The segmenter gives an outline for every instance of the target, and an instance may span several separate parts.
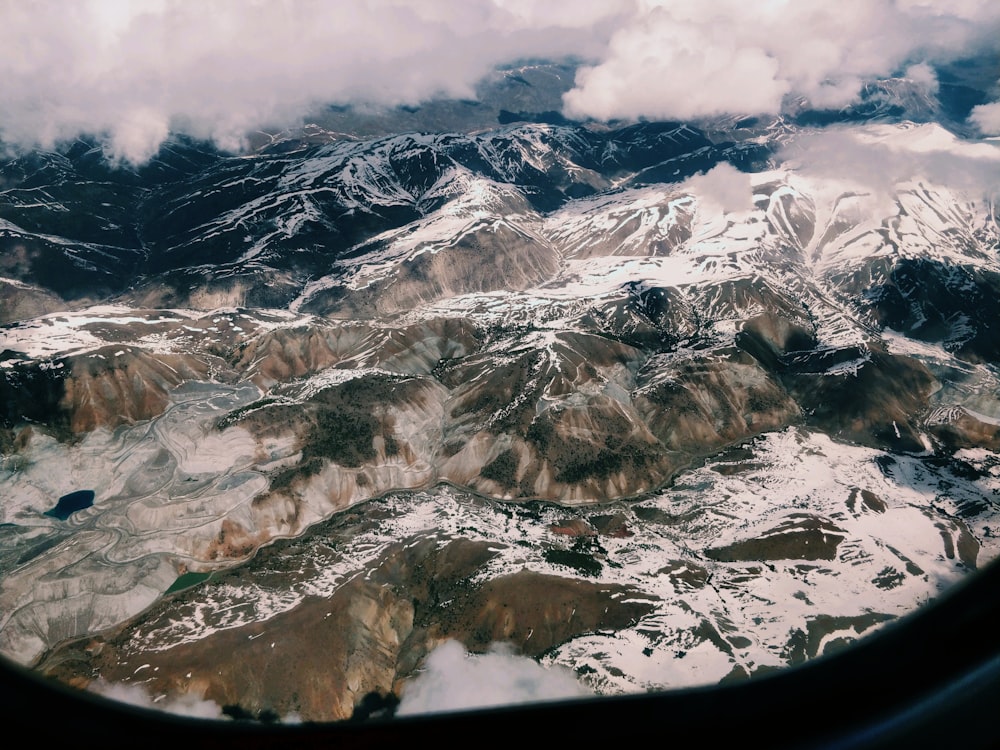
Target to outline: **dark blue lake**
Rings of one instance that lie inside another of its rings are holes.
[[[60,497],[55,507],[45,512],[46,515],[62,520],[66,520],[72,513],[92,506],[95,498],[95,492],[91,490],[78,490]]]

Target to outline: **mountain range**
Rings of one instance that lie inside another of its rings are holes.
[[[816,113],[804,101],[779,117],[599,125],[555,118],[549,88],[566,73],[556,65],[498,72],[480,104],[449,103],[382,114],[381,129],[428,118],[457,128],[381,133],[375,118],[332,109],[303,130],[260,134],[253,150],[235,156],[177,136],[143,168],[110,163],[98,143],[80,140],[57,151],[23,153],[0,164],[0,481],[0,652],[74,684],[137,683],[159,700],[192,694],[255,717],[347,718],[366,694],[400,694],[434,647],[452,638],[477,653],[500,641],[545,665],[569,667],[589,690],[611,693],[743,679],[831,651],[911,609],[996,555],[1000,521],[1000,219],[996,199],[1000,149],[956,124],[970,92],[944,86],[936,96],[903,77],[874,83],[852,109]],[[92,491],[92,505],[63,512],[59,500]],[[878,174],[880,164],[911,164],[905,176]]]

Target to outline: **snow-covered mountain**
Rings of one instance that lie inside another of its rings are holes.
[[[866,108],[840,114],[833,144],[916,166],[898,179],[809,162],[830,133],[801,113],[766,122],[644,123],[618,129],[522,122],[482,132],[419,133],[350,140],[316,127],[237,158],[177,140],[142,170],[115,169],[89,144],[16,158],[0,166],[0,419],[0,651],[69,679],[141,682],[156,693],[194,692],[248,710],[342,719],[368,691],[394,691],[437,643],[453,637],[480,651],[497,639],[547,663],[568,665],[595,691],[616,692],[739,678],[823,653],[913,608],[998,553],[1000,473],[1000,212],[995,201],[1000,148],[900,114],[940,117],[940,109],[895,80],[869,91]],[[93,491],[93,504],[70,508],[81,490]],[[339,671],[345,679],[316,682],[309,675]]]

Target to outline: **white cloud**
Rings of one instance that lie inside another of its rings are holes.
[[[225,718],[219,705],[214,702],[192,695],[183,695],[155,703],[140,685],[96,681],[88,688],[93,692],[116,701],[136,706],[194,718],[216,719]]]
[[[544,11],[519,0],[482,0],[448,3],[394,0],[341,3],[295,0],[284,2],[220,0],[205,4],[176,0],[63,2],[44,0],[32,3],[0,3],[0,138],[8,142],[47,147],[81,133],[108,134],[111,154],[127,161],[143,161],[169,128],[212,139],[227,147],[238,147],[246,131],[265,126],[291,124],[317,104],[360,102],[385,105],[412,104],[434,96],[470,97],[477,81],[498,64],[523,57],[545,55],[598,54],[611,31],[601,29],[628,5],[620,2],[548,3]]]
[[[939,84],[936,73],[931,66],[925,63],[918,63],[908,67],[905,72],[905,77],[916,83],[929,93],[936,93],[939,89]]]
[[[685,188],[693,193],[713,211],[720,210],[726,213],[734,213],[754,209],[753,198],[750,176],[727,163],[723,162],[706,172],[694,175],[686,181]]]
[[[993,103],[976,106],[973,110],[969,117],[969,121],[979,129],[984,135],[993,136],[1000,136],[1000,102]]]
[[[1000,146],[988,143],[962,141],[937,124],[926,124],[902,130],[893,126],[870,125],[863,128],[832,128],[799,136],[778,154],[778,159],[805,175],[837,180],[850,184],[860,191],[868,191],[885,201],[895,194],[897,184],[912,181],[924,181],[966,191],[974,198],[996,197],[1000,188]]]
[[[786,95],[809,97],[816,106],[838,106],[852,100],[864,80],[906,68],[930,82],[926,63],[1000,46],[1000,5],[990,0],[843,0],[828,2],[709,0],[691,4],[659,0],[454,0],[370,0],[340,4],[313,0],[214,0],[208,4],[177,0],[40,0],[30,3],[0,0],[0,139],[9,143],[46,146],[85,133],[105,136],[111,156],[136,163],[148,157],[170,129],[213,139],[226,148],[238,148],[249,129],[293,124],[316,105],[336,103],[414,104],[435,96],[470,97],[479,79],[497,65],[531,57],[591,59],[564,100],[567,112],[580,118],[682,118],[719,113],[775,112]],[[989,127],[994,119],[990,107],[978,111],[976,122]]]
[[[575,89],[564,97],[569,113],[601,119],[648,116],[680,119],[724,113],[753,114],[778,112],[784,94],[807,97],[816,108],[842,107],[855,99],[865,79],[893,74],[908,64],[913,65],[971,54],[984,45],[996,47],[1000,38],[1000,6],[994,3],[899,2],[864,0],[825,2],[719,0],[699,3],[672,3],[667,0],[646,0],[631,22],[617,31],[602,62],[579,71]],[[928,66],[909,69],[928,83]]]
[[[529,658],[514,656],[508,648],[497,644],[486,654],[476,656],[467,654],[463,646],[455,641],[447,641],[429,654],[423,671],[406,684],[397,715],[406,715],[459,710],[551,700],[578,698],[592,694],[581,686],[570,671],[563,668],[545,668]]]
[[[759,47],[736,47],[725,43],[715,44],[712,39],[711,19],[694,24],[678,20],[663,9],[652,10],[642,21],[619,31],[612,39],[608,59],[598,66],[582,68],[576,79],[576,88],[564,97],[568,114],[605,120],[619,117],[632,118],[640,116],[682,119],[731,111],[744,112],[777,111],[789,85],[777,79],[778,62]]]

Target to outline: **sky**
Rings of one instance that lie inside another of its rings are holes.
[[[817,107],[840,107],[854,100],[866,80],[907,71],[930,87],[936,85],[931,64],[1000,49],[1000,4],[992,0],[670,0],[321,0],[77,0],[0,0],[0,139],[9,144],[49,147],[83,133],[102,137],[111,158],[136,164],[148,160],[172,131],[210,139],[226,150],[240,150],[249,130],[296,125],[313,109],[323,104],[414,105],[434,97],[474,97],[476,82],[497,66],[527,59],[576,59],[584,62],[564,100],[564,113],[578,119],[686,119],[727,113],[752,115],[778,112],[789,97],[806,97]],[[1000,101],[978,106],[969,122],[984,135],[1000,135]]]

